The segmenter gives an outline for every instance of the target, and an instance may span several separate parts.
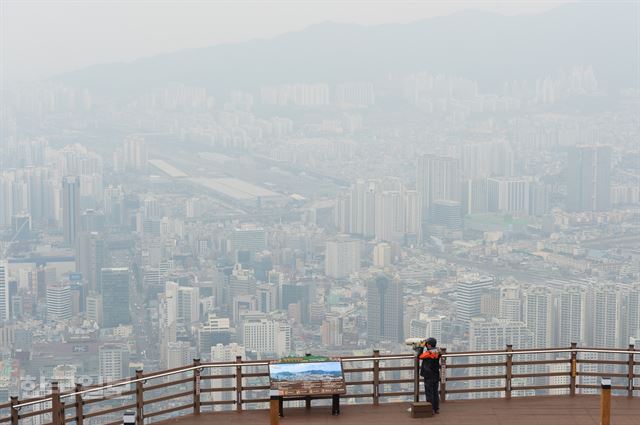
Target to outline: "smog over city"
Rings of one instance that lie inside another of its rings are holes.
[[[601,377],[611,377],[613,395],[640,396],[640,297],[640,2],[636,1],[214,1],[34,1],[0,0],[0,421],[15,424],[80,424],[151,423],[184,415],[262,411],[267,424],[270,393],[269,364],[300,372],[277,375],[300,394],[312,387],[329,398],[318,405],[366,403],[419,401],[424,390],[435,414],[439,405],[430,398],[424,353],[437,353],[436,397],[442,401],[544,395],[600,394]],[[305,406],[304,400],[287,402],[286,409]]]

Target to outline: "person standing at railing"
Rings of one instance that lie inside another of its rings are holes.
[[[425,393],[427,402],[431,403],[435,415],[439,413],[439,393],[440,371],[440,351],[436,348],[437,342],[435,338],[428,338],[426,341],[426,349],[420,346],[419,357],[422,361],[420,369],[420,374],[424,380]]]

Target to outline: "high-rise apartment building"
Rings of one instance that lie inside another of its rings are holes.
[[[126,344],[107,343],[100,346],[98,355],[99,359],[99,377],[103,382],[108,383],[128,377],[129,365],[129,350]]]
[[[0,261],[0,321],[5,321],[9,320],[10,316],[10,304],[9,287],[8,264],[6,261]]]
[[[382,341],[401,342],[404,338],[403,295],[403,284],[398,280],[392,279],[385,275],[379,275],[367,282],[367,337],[369,341],[377,343]]]
[[[608,146],[575,146],[568,149],[567,176],[567,210],[572,211],[608,211],[611,206],[610,198],[611,180],[611,157],[612,149]]]
[[[325,274],[329,277],[339,279],[347,277],[351,274],[360,270],[361,252],[361,241],[349,237],[345,235],[340,235],[333,239],[327,240],[325,254]]]
[[[418,159],[417,180],[416,186],[422,201],[422,217],[423,221],[430,219],[434,200],[460,201],[460,168],[458,159],[431,155],[424,155]]]
[[[511,321],[522,321],[522,303],[520,286],[516,284],[508,284],[500,287],[499,317]]]
[[[462,185],[461,196],[462,200],[461,205],[463,215],[487,213],[489,211],[488,206],[488,194],[487,181],[486,177],[481,179],[465,180]]]
[[[80,182],[78,176],[68,176],[63,178],[63,202],[62,206],[63,214],[63,230],[65,243],[70,246],[75,246],[79,231],[80,215]]]
[[[550,289],[543,286],[531,286],[523,290],[523,319],[529,329],[533,335],[533,344],[535,348],[551,346],[553,341],[553,333],[554,329],[553,322],[553,297]]]
[[[491,212],[527,215],[529,212],[529,203],[530,199],[529,186],[530,182],[524,178],[504,177],[496,177],[487,179],[488,209]]]
[[[586,289],[579,285],[567,285],[558,290],[557,295],[557,346],[562,347],[567,347],[574,342],[580,345],[584,345],[584,332],[586,293]]]
[[[513,175],[514,167],[514,156],[513,151],[509,143],[505,141],[494,141],[492,142],[464,144],[461,149],[461,165],[464,176],[469,179],[479,179],[494,176],[509,176]]]

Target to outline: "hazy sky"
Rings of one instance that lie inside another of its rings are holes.
[[[5,80],[29,80],[98,63],[128,61],[141,57],[188,48],[267,37],[303,28],[315,23],[327,21],[373,24],[409,21],[451,13],[466,9],[481,9],[506,14],[537,13],[554,7],[565,1],[500,1],[316,1],[302,0],[280,1],[161,1],[85,0],[67,1],[45,0],[0,0],[0,24],[2,76]]]

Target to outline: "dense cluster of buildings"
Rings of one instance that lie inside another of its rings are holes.
[[[134,98],[113,110],[87,92],[44,90],[75,102],[49,103],[30,90],[4,112],[12,125],[2,128],[0,172],[0,360],[13,369],[15,379],[0,380],[0,397],[19,391],[21,398],[41,392],[19,385],[26,378],[106,382],[132,375],[136,369],[157,370],[190,364],[194,358],[210,361],[275,358],[302,353],[341,355],[368,353],[375,348],[390,352],[406,351],[404,338],[434,336],[450,350],[477,350],[579,345],[621,347],[640,339],[640,172],[634,109],[638,98],[629,98],[611,120],[607,111],[589,120],[561,109],[563,98],[600,95],[590,67],[579,67],[560,76],[541,77],[537,82],[510,82],[503,94],[480,94],[477,82],[453,76],[409,75],[385,85],[369,82],[283,84],[213,96],[203,88],[172,86]],[[71,137],[53,125],[36,129],[39,137],[28,137],[18,128],[22,118],[48,116],[52,123],[64,121],[75,113],[79,135]],[[399,98],[419,119],[394,112]],[[122,135],[100,132],[119,121]],[[614,125],[624,128],[614,140],[605,133]],[[558,112],[553,117],[543,112],[552,105]]]

